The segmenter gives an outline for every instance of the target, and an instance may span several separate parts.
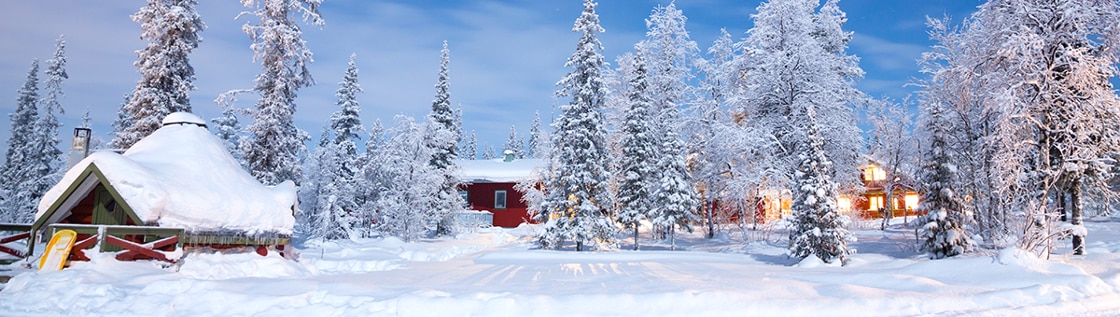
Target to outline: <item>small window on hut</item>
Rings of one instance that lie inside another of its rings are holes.
[[[507,192],[504,190],[496,190],[494,194],[494,209],[503,209],[507,208]]]

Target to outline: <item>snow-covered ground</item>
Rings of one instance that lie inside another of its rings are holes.
[[[843,268],[805,260],[801,264],[784,256],[783,233],[766,231],[732,232],[707,241],[698,234],[679,237],[676,252],[661,244],[649,243],[640,251],[573,252],[536,250],[531,236],[535,228],[487,229],[453,238],[407,243],[393,238],[304,243],[298,262],[252,253],[228,254],[189,254],[179,267],[164,268],[154,262],[118,262],[107,254],[58,272],[22,272],[0,290],[0,316],[572,316],[745,316],[1008,315],[1120,315],[1120,218],[1089,220],[1088,256],[1071,256],[1066,245],[1046,260],[1012,249],[945,260],[928,260],[914,251],[913,232],[896,225],[893,230],[856,230],[859,251]],[[1,268],[20,270],[17,264]]]

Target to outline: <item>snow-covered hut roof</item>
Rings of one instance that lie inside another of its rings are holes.
[[[296,203],[296,187],[289,181],[276,186],[264,186],[244,170],[229,153],[220,140],[208,132],[202,119],[188,113],[175,113],[166,117],[164,126],[136,143],[122,155],[111,151],[101,151],[91,154],[69,170],[58,184],[49,190],[40,201],[36,218],[44,216],[59,199],[63,200],[56,210],[70,210],[95,187],[99,180],[89,177],[79,180],[92,166],[105,178],[100,181],[109,183],[142,222],[167,227],[185,228],[188,232],[233,233],[244,235],[291,235],[294,224],[294,207]],[[81,182],[71,193],[67,191],[76,182]],[[51,215],[54,219],[65,215]]]
[[[534,170],[543,165],[543,160],[537,159],[519,159],[508,162],[502,159],[492,159],[488,160],[458,160],[454,162],[460,167],[461,175],[460,179],[465,182],[515,182],[534,178]]]

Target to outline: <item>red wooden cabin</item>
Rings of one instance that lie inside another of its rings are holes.
[[[523,193],[515,189],[515,185],[519,182],[534,179],[533,172],[541,160],[533,159],[514,159],[508,154],[505,159],[480,160],[460,160],[455,163],[461,167],[463,185],[461,185],[459,193],[467,203],[469,209],[474,210],[487,211],[493,213],[493,226],[509,228],[518,226],[523,223],[533,223],[526,204],[522,199]]]

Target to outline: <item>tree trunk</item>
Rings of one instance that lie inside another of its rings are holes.
[[[1074,185],[1070,188],[1071,212],[1071,225],[1078,227],[1083,226],[1082,204],[1081,189],[1080,182],[1074,182]],[[1072,239],[1073,251],[1074,255],[1084,255],[1084,236],[1080,234],[1080,228],[1078,228],[1073,235]]]
[[[635,251],[639,250],[638,238],[639,234],[638,224],[636,222],[634,225],[633,231],[633,235],[634,243],[633,250]]]
[[[578,252],[582,251],[582,242],[580,241],[576,241],[576,251]]]
[[[1058,208],[1062,222],[1068,221],[1067,214],[1067,210],[1066,197],[1064,192],[1058,190],[1057,194],[1058,204]]]
[[[708,231],[707,238],[710,239],[714,238],[714,221],[713,216],[715,204],[715,199],[709,199],[707,211]]]

